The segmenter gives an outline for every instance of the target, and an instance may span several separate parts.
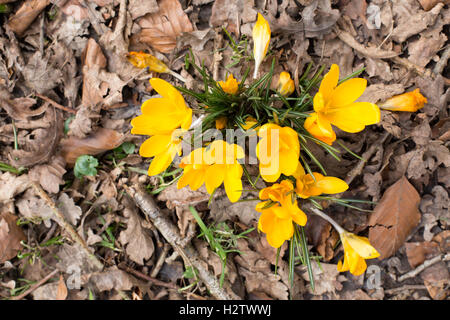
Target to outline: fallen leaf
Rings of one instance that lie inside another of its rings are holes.
[[[305,231],[308,238],[308,243],[312,244],[323,258],[324,261],[329,261],[333,258],[334,254],[334,250],[333,250],[339,239],[339,235],[338,234],[327,221],[319,217],[311,214],[308,218],[308,222],[305,227]]]
[[[439,253],[439,246],[437,242],[430,242],[426,241],[424,242],[409,242],[405,243],[406,254],[408,259],[408,261],[412,268],[414,268],[423,263],[425,260],[433,257]]]
[[[308,288],[309,292],[314,295],[320,295],[324,294],[329,293],[336,297],[336,291],[342,290],[343,286],[338,279],[339,272],[336,265],[324,263],[320,263],[320,267],[316,261],[311,261],[312,272],[314,276],[315,289],[316,290],[312,291],[309,285]],[[297,267],[306,281],[310,282],[309,275],[307,271],[305,266],[300,266],[302,267]]]
[[[58,193],[61,185],[65,183],[63,176],[66,172],[65,167],[65,161],[63,157],[59,156],[54,156],[47,164],[37,165],[30,169],[29,174],[30,180],[37,182],[41,185],[44,190],[50,193]]]
[[[429,35],[430,36],[421,35],[418,40],[409,42],[408,47],[408,51],[409,55],[408,59],[413,63],[421,67],[425,67],[431,60],[441,49],[445,44],[448,38],[437,30]]]
[[[40,94],[45,94],[59,85],[62,81],[63,77],[62,71],[55,65],[54,54],[51,50],[47,50],[43,57],[38,49],[29,59],[22,72],[23,76],[25,80],[25,84],[30,88]]]
[[[68,290],[65,284],[65,283],[64,279],[62,275],[60,275],[57,288],[56,296],[55,300],[64,300],[66,299],[68,294]]]
[[[193,31],[193,27],[188,17],[184,12],[181,5],[178,0],[161,0],[158,2],[159,8],[159,12],[148,14],[138,20],[138,24],[141,28],[140,32],[137,36],[137,42],[147,43],[155,49],[163,53],[170,53],[176,46],[176,37],[181,35],[184,32],[189,32]]]
[[[72,136],[66,139],[61,142],[62,147],[61,154],[64,158],[67,164],[73,165],[78,157],[82,155],[95,155],[115,148],[121,145],[123,141],[123,134],[111,129],[99,128],[96,132],[82,139]]]
[[[127,8],[133,20],[150,13],[155,13],[159,11],[159,8],[156,0],[130,0]]]
[[[236,218],[247,226],[251,226],[255,224],[259,219],[260,214],[255,209],[255,207],[258,202],[257,200],[248,202],[239,202],[231,203],[226,195],[222,196],[218,196],[211,204],[210,210],[210,214],[214,221],[218,222],[225,221],[232,221],[236,219]],[[248,192],[243,198],[255,198],[255,194],[257,199],[257,193],[252,193]]]
[[[448,287],[450,280],[450,273],[447,265],[444,261],[440,261],[425,269],[420,275],[423,280],[428,292],[433,300],[445,300],[450,294]]]
[[[420,4],[425,11],[428,11],[434,7],[439,3],[450,4],[450,0],[418,0]]]
[[[110,106],[120,102],[122,102],[122,88],[127,84],[115,73],[111,73],[106,70],[106,58],[103,53],[101,48],[94,39],[90,38],[82,55],[83,75],[82,104],[93,108],[99,105],[102,106]]]
[[[396,26],[392,31],[391,38],[398,43],[403,43],[408,38],[419,33],[435,23],[438,16],[444,5],[443,2],[437,5],[427,12],[419,9],[419,5],[417,1],[407,0],[409,1],[396,1],[393,6],[393,10]]]
[[[27,120],[32,117],[39,115],[45,112],[48,106],[47,102],[43,104],[37,108],[33,106],[35,106],[37,102],[35,99],[25,97],[17,98],[12,98],[7,90],[3,89],[0,92],[0,98],[1,106],[8,114],[12,118],[16,120]]]
[[[262,292],[272,297],[273,299],[286,300],[288,299],[288,287],[284,283],[280,281],[280,276],[273,273],[266,274],[266,273],[250,271],[244,268],[238,267],[239,274],[245,278],[244,284],[248,292]]]
[[[370,217],[369,222],[370,227],[369,232],[369,241],[377,250],[380,254],[379,260],[392,256],[403,244],[410,233],[419,223],[421,216],[418,206],[420,202],[420,196],[414,188],[405,177],[403,177],[386,190]]]
[[[63,123],[60,112],[54,108],[48,107],[44,115],[44,124],[48,127],[42,128],[37,128],[23,138],[19,143],[20,150],[12,150],[9,155],[10,159],[14,166],[18,167],[23,166],[31,166],[49,161],[53,154],[58,144],[62,134],[62,127]]]
[[[48,229],[51,225],[50,220],[55,216],[52,210],[47,204],[46,202],[39,197],[35,195],[35,193],[32,189],[28,189],[20,199],[16,201],[16,205],[18,209],[20,214],[28,220],[32,221],[36,223],[44,222],[44,224]]]
[[[26,240],[26,236],[20,227],[16,223],[17,217],[7,212],[0,213],[0,263],[4,263],[4,262],[13,258],[17,255],[18,251],[22,249],[20,242]]]
[[[443,186],[437,185],[432,188],[431,194],[425,194],[422,198],[420,205],[420,209],[423,214],[423,218],[421,224],[424,227],[423,236],[426,241],[431,241],[434,235],[431,231],[433,227],[437,225],[438,221],[445,227],[449,227],[450,215],[450,202],[447,190]]]
[[[73,199],[69,197],[66,193],[61,193],[56,204],[57,206],[63,214],[67,221],[68,221],[73,225],[77,225],[77,221],[80,219],[82,212],[81,208],[74,203]]]
[[[130,259],[135,262],[141,265],[144,265],[144,261],[148,259],[153,255],[154,251],[154,245],[152,240],[145,230],[142,226],[142,219],[138,216],[136,208],[130,204],[123,210],[124,217],[128,218],[127,224],[127,228],[121,232],[118,239],[121,244],[125,246],[125,250]]]
[[[23,3],[21,7],[17,11],[9,20],[8,25],[14,32],[20,36],[29,26],[34,20],[42,11],[46,6],[50,4],[50,0],[31,0]]]
[[[106,291],[115,290],[119,291],[120,290],[131,290],[136,281],[130,275],[125,272],[121,270],[117,269],[117,267],[113,267],[103,272],[97,273],[90,275],[89,282],[93,284],[97,290],[101,292]]]
[[[0,203],[10,202],[14,200],[14,196],[23,192],[30,186],[30,182],[28,176],[26,175],[17,176],[9,172],[6,172],[0,175]]]
[[[41,286],[32,292],[33,299],[36,300],[52,300],[52,301],[56,300],[58,292],[58,288],[59,284],[58,282],[51,282],[53,283],[48,283]]]

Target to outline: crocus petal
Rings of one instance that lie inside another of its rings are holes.
[[[238,201],[242,193],[242,188],[243,190],[241,177],[237,177],[233,175],[228,174],[228,171],[225,176],[224,183],[225,190],[228,197],[231,202],[235,202]]]
[[[322,193],[330,194],[334,194],[343,192],[347,190],[349,186],[348,186],[346,182],[338,178],[334,177],[323,177],[322,179],[317,181],[314,185],[320,189],[321,189]]]
[[[160,94],[161,96],[171,100],[176,108],[180,110],[186,109],[187,107],[185,103],[184,99],[179,91],[169,83],[159,78],[153,78],[149,80],[149,81],[154,90]]]
[[[167,151],[159,154],[155,156],[150,165],[148,170],[148,174],[149,176],[153,176],[159,174],[167,169],[172,162],[174,157],[176,153],[176,149],[170,149]]]
[[[140,115],[130,121],[132,126],[131,133],[134,134],[148,135],[163,134],[169,134],[176,128],[172,124],[168,125],[160,121],[156,121],[157,119],[153,117],[146,115]]]
[[[143,157],[152,157],[165,151],[169,149],[171,141],[171,136],[169,135],[156,135],[152,136],[143,142],[139,150],[139,154]]]
[[[301,226],[305,226],[307,221],[307,217],[305,213],[300,209],[299,209],[292,212],[291,213],[291,217],[293,221],[297,224]]]
[[[255,62],[254,78],[256,79],[258,73],[259,67],[267,52],[270,41],[271,34],[270,27],[268,23],[260,13],[258,13],[258,17],[252,33],[254,45],[254,50],[253,50]]]
[[[370,259],[378,257],[380,255],[377,251],[370,243],[368,239],[369,238],[356,236],[355,234],[350,233],[346,233],[345,240],[348,244],[354,251],[358,253],[358,255],[365,259]]]
[[[330,69],[328,73],[324,76],[318,91],[322,94],[324,101],[329,101],[330,98],[333,91],[337,85],[339,78],[339,69],[338,65],[334,64],[333,64]]]
[[[334,109],[333,111],[326,114],[326,119],[334,125],[344,131],[353,133],[361,131],[365,128],[366,125],[374,124],[380,122],[380,111],[377,105],[367,102],[355,102],[345,107],[339,108]]]
[[[284,241],[288,240],[293,236],[294,230],[293,224],[291,219],[276,219],[276,224],[274,228],[272,229],[270,233],[267,233],[267,240],[270,245],[275,248],[279,248],[284,242]]]
[[[400,95],[393,96],[383,103],[379,104],[379,107],[386,110],[397,111],[403,111],[414,112],[423,107],[426,102],[427,104],[427,99],[421,94],[418,88],[414,90]]]
[[[287,176],[293,175],[296,171],[299,164],[298,155],[292,150],[283,150],[281,151],[280,152],[280,171]]]
[[[367,80],[362,78],[355,78],[347,80],[338,86],[336,88],[332,94],[331,104],[330,108],[336,108],[345,106],[350,104],[356,101],[363,93],[366,88],[367,84]]]
[[[206,169],[205,184],[208,193],[212,194],[213,191],[223,183],[225,176],[224,166],[222,165],[215,164],[210,166]]]

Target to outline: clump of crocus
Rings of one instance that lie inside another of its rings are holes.
[[[291,78],[288,72],[284,71],[280,73],[279,78],[277,85],[277,91],[282,95],[287,97],[293,93],[295,89],[294,82]]]
[[[228,76],[226,81],[218,81],[219,86],[221,87],[223,91],[229,94],[233,95],[237,93],[239,85],[239,82],[234,78],[232,74],[228,75]]]
[[[253,51],[255,61],[254,78],[256,79],[258,74],[259,68],[267,52],[270,41],[271,36],[271,32],[270,27],[268,23],[260,13],[258,13],[257,21],[253,29],[252,35],[254,44]]]
[[[416,87],[416,89],[410,92],[394,96],[390,98],[384,102],[379,105],[379,107],[385,110],[396,111],[405,111],[414,112],[422,108],[427,101],[427,99],[420,93],[420,89]]]
[[[163,97],[159,98],[153,98],[144,102],[141,107],[142,115],[132,119],[131,123],[132,127],[131,134],[147,135],[152,136],[142,143],[139,152],[142,157],[154,157],[148,170],[148,174],[151,176],[159,174],[168,168],[177,153],[181,155],[182,146],[181,148],[182,137],[189,128],[192,121],[192,110],[186,104],[181,94],[169,83],[159,78],[154,78],[150,79],[151,86]]]
[[[325,140],[330,141],[334,139],[333,125],[344,131],[353,133],[362,131],[366,126],[380,122],[380,111],[377,105],[367,102],[355,102],[363,93],[367,84],[367,80],[360,78],[353,78],[345,81],[338,86],[339,74],[339,67],[334,63],[328,72],[324,77],[321,83],[319,90],[314,97],[313,104],[315,114],[313,113],[314,118],[308,123],[310,128],[315,123],[317,127],[314,132],[319,132],[317,138],[325,138]]]
[[[300,145],[297,132],[289,127],[282,127],[272,123],[262,125],[258,132],[258,136],[261,138],[256,147],[256,154],[259,161],[259,168],[262,178],[268,182],[274,182],[283,174],[287,176],[293,175],[300,164],[299,160],[300,152]]]
[[[263,189],[259,192],[259,198],[264,201],[257,204],[255,210],[261,213],[258,224],[258,229],[266,234],[267,240],[270,245],[275,248],[279,248],[285,241],[291,239],[294,233],[294,227],[293,222],[303,226],[306,224],[307,218],[305,214],[298,206],[294,191],[294,187],[291,181],[286,179],[279,183]]]

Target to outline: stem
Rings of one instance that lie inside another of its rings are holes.
[[[342,234],[345,230],[335,221],[319,209],[312,207],[308,208],[315,214],[319,216],[327,221],[337,230],[339,234]]]

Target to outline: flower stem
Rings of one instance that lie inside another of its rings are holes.
[[[319,216],[327,221],[337,230],[339,234],[343,233],[345,230],[335,221],[330,217],[320,210],[316,208],[312,207],[308,208],[315,214]]]

